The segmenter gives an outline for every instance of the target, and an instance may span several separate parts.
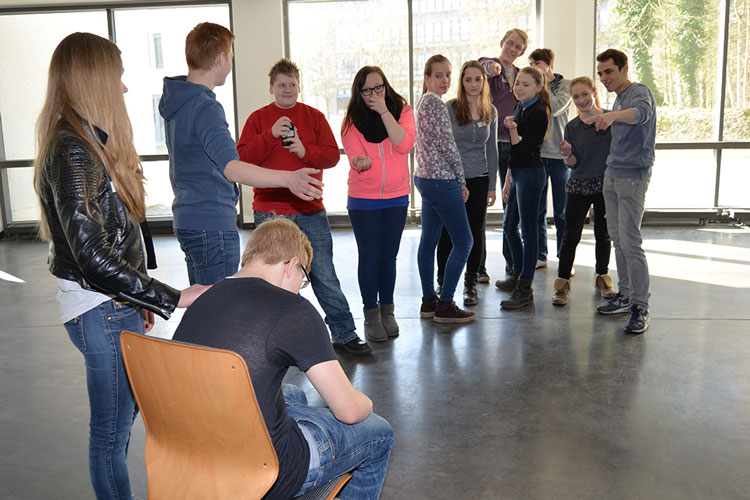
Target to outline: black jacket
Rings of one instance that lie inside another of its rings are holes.
[[[125,207],[115,192],[114,186],[98,158],[87,143],[69,127],[63,127],[43,166],[40,194],[43,209],[47,218],[51,234],[49,268],[56,277],[77,282],[85,289],[93,290],[148,309],[165,318],[169,317],[179,302],[179,291],[146,275],[145,260],[138,223]],[[106,143],[107,134],[96,128],[101,143]]]
[[[520,143],[511,146],[510,150],[509,167],[516,168],[542,168],[541,149],[548,127],[548,118],[546,108],[539,99],[531,105],[525,109],[518,102],[514,112],[514,118],[518,126],[517,131],[521,139]]]

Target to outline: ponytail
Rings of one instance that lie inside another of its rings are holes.
[[[432,76],[432,68],[434,64],[446,62],[450,65],[450,61],[446,57],[441,54],[437,54],[430,57],[425,63],[424,76]],[[427,82],[423,80],[422,94],[418,103],[417,102],[417,106],[428,89]]]

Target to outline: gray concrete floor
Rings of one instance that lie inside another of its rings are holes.
[[[373,398],[376,411],[392,423],[396,438],[382,499],[750,499],[750,229],[726,225],[709,225],[704,227],[644,228],[645,242],[652,276],[651,327],[644,336],[628,336],[622,331],[626,317],[603,317],[592,312],[600,300],[593,292],[593,236],[588,228],[579,249],[570,305],[560,309],[550,304],[557,262],[538,272],[534,283],[536,306],[512,313],[499,310],[499,301],[507,295],[490,285],[480,285],[477,322],[454,328],[419,319],[420,288],[416,262],[419,228],[407,228],[400,251],[396,306],[402,336],[375,347],[374,355],[363,359],[340,354],[341,362],[354,384]],[[0,281],[0,497],[7,499],[93,499],[87,472],[88,407],[82,358],[58,323],[54,280],[46,269],[46,243],[1,240],[0,269],[26,282]],[[363,323],[356,274],[356,246],[350,230],[334,230],[335,264],[358,325]],[[173,238],[164,236],[155,239],[160,267],[153,275],[176,286],[187,285],[180,249]],[[143,455],[144,427],[139,418],[134,427],[129,461],[135,496],[146,499],[146,478]],[[488,230],[489,268],[493,281],[501,276],[500,231]],[[153,334],[170,338],[179,320],[178,316],[167,322],[159,320]],[[287,377],[319,401],[302,373],[293,371]],[[303,293],[314,302],[311,290]]]

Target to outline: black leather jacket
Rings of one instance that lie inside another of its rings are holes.
[[[84,288],[105,294],[150,310],[165,318],[169,317],[179,302],[179,291],[146,275],[144,253],[138,224],[115,193],[114,186],[98,158],[87,143],[70,128],[63,128],[43,167],[40,195],[51,233],[49,268],[56,277],[77,282]],[[101,143],[106,143],[107,134],[96,128]]]

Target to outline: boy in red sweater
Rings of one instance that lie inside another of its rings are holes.
[[[299,90],[299,71],[296,65],[287,59],[279,59],[269,71],[270,92],[274,97],[274,102],[257,110],[250,115],[243,129],[237,148],[241,160],[253,163],[269,169],[294,171],[307,167],[326,169],[336,165],[340,157],[339,149],[329,125],[321,112],[297,101]],[[338,345],[353,354],[365,354],[371,352],[371,346],[358,337],[348,303],[342,291],[333,265],[332,238],[322,198],[307,201],[297,198],[286,188],[254,188],[253,207],[256,225],[278,215],[292,220],[306,234],[314,249],[310,275],[314,293],[325,313],[325,321],[329,326],[334,345]],[[312,176],[322,180],[322,172]]]

